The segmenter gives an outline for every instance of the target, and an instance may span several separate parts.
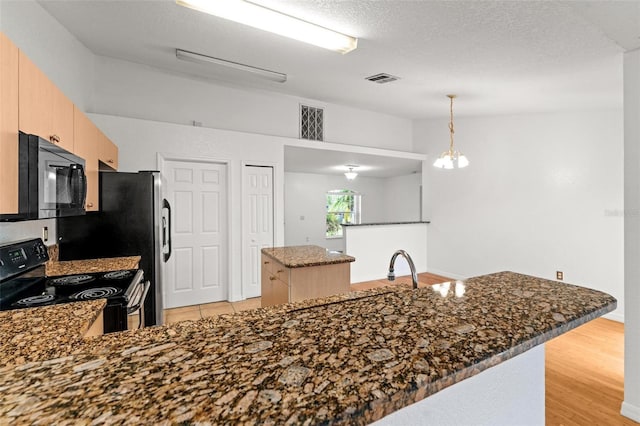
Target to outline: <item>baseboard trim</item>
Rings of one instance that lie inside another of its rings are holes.
[[[457,274],[440,270],[428,268],[428,273],[432,273],[433,274],[458,280],[463,280],[467,278],[467,277]]]
[[[604,318],[622,323],[624,323],[624,314],[622,313],[618,313],[617,311],[613,311],[603,316],[603,318]]]
[[[635,406],[623,401],[621,408],[621,415],[622,415],[637,422],[640,422],[640,407]]]

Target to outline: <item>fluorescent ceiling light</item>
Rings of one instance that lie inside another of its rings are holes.
[[[285,74],[248,65],[213,57],[200,54],[179,49],[176,49],[176,58],[183,60],[198,63],[211,64],[215,64],[251,73],[275,82],[283,83],[287,81],[287,75]]]
[[[347,53],[357,48],[357,38],[345,35],[328,29],[258,5],[250,2],[239,0],[176,0],[176,4],[246,25],[318,46],[327,49],[343,53]]]

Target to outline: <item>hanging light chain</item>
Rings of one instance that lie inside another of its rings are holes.
[[[434,166],[439,168],[452,169],[456,167],[461,168],[468,166],[469,160],[461,153],[455,150],[454,141],[454,132],[455,134],[453,115],[453,101],[456,95],[452,94],[447,95],[450,99],[450,120],[448,125],[450,132],[450,143],[448,151],[443,152],[439,158],[434,162]]]
[[[450,149],[449,147],[450,154],[453,158],[454,152],[454,136],[455,130],[454,132],[453,111],[453,100],[455,97],[455,95],[447,95],[450,99],[450,120],[449,124],[450,136]]]

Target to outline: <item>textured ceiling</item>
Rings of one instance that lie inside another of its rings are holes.
[[[254,88],[358,107],[414,119],[446,116],[449,110],[445,93],[457,93],[456,116],[530,112],[622,106],[622,48],[633,48],[640,34],[639,2],[477,1],[294,1],[264,0],[259,2],[282,11],[359,38],[358,50],[342,55],[177,6],[173,1],[121,1],[107,0],[59,1],[47,0],[39,3],[95,54],[133,61],[172,71],[208,78],[217,84]],[[289,74],[287,83],[265,82],[230,73],[216,75],[207,67],[175,60],[175,47]],[[380,85],[365,81],[364,77],[384,71],[402,78],[396,82]]]

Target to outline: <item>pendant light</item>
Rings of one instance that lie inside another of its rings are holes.
[[[437,160],[433,164],[435,167],[448,169],[468,167],[469,161],[465,155],[455,149],[454,144],[454,134],[453,111],[453,99],[457,97],[453,93],[446,96],[450,98],[450,120],[449,124],[450,136],[450,143],[448,151],[443,152]]]
[[[359,166],[351,165],[346,166],[348,167],[349,171],[344,173],[344,174],[348,181],[349,180],[353,180],[357,177],[358,173],[353,171],[354,167],[355,168]]]

